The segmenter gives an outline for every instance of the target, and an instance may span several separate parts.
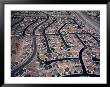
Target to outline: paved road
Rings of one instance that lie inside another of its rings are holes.
[[[85,43],[81,40],[79,36],[75,33],[76,37],[77,37],[84,47],[87,47]]]
[[[84,76],[85,75],[87,75],[87,73],[84,63],[83,64],[82,54],[85,49],[86,48],[82,48],[79,53],[79,59],[82,66]]]
[[[77,59],[79,58],[64,58],[62,59],[57,59],[49,61],[45,61],[44,64],[48,65],[54,62],[59,61],[68,60]]]
[[[17,22],[12,25],[11,24],[11,29],[17,24],[23,21],[24,19],[23,17],[21,20]]]
[[[94,77],[100,77],[100,75],[92,74],[86,74],[88,75],[82,74],[73,74],[69,75],[65,75],[61,77],[89,77],[87,76]]]
[[[26,62],[25,60],[23,64],[18,66],[11,71],[12,78],[13,77],[14,77],[16,72],[17,72],[23,68],[32,61],[33,58],[36,54],[37,47],[36,46],[36,40],[35,31],[37,28],[48,20],[48,16],[47,19],[38,25],[33,29],[33,36],[32,34],[33,40],[33,49],[34,47],[33,52],[30,58],[27,58]]]
[[[65,75],[61,77],[76,77],[85,76],[83,77],[87,76],[88,78],[88,76],[93,77],[100,77],[100,75],[92,74],[88,74],[86,70],[85,66],[83,62],[82,55],[83,51],[87,48],[82,48],[79,53],[79,59],[82,66],[83,73],[81,74],[75,74]],[[44,61],[44,64],[48,65],[54,62],[59,61],[68,60],[77,59],[75,58],[62,58],[64,59],[59,59],[48,61]]]
[[[37,47],[36,44],[36,37],[35,32],[38,27],[44,23],[49,19],[49,16],[47,16],[47,19],[40,24],[34,28],[32,36],[33,42],[33,49],[34,47],[33,52],[30,58],[26,58],[28,59],[21,65],[17,67],[12,70],[11,74],[14,78],[16,72],[17,72],[23,68],[32,61],[32,60],[36,54]],[[93,76],[98,77],[100,76],[98,75],[92,74],[88,74],[86,70],[85,66],[82,59],[82,52],[83,52],[85,48],[82,48],[79,53],[79,58],[81,65],[82,63],[83,74],[77,74],[77,76],[81,76],[79,75],[84,76],[90,76],[95,77]],[[47,64],[47,65],[52,63],[53,62],[65,60],[69,60],[74,58],[63,58],[65,59],[60,59],[48,61],[43,62],[46,64]],[[65,23],[58,31],[59,34],[63,41],[66,47],[67,46],[68,48],[68,46],[65,41],[60,32],[60,30],[67,24]],[[47,28],[48,27],[55,22],[55,20],[47,26],[44,30],[43,33],[46,40],[47,38],[45,32],[45,31]],[[74,75],[70,75],[69,77],[72,76],[76,76],[75,73]],[[68,77],[68,76],[69,75],[65,76],[66,77]]]
[[[64,44],[67,48],[68,48],[72,47],[68,45],[67,44],[64,39],[61,33],[60,34],[60,30],[68,23],[65,23],[58,31],[59,34]]]
[[[101,75],[92,74],[88,74],[85,67],[82,57],[82,55],[83,51],[87,48],[82,48],[79,53],[79,58],[81,65],[82,63],[83,75],[86,76],[95,77],[99,77]]]
[[[50,26],[56,21],[56,19],[54,20],[47,26],[43,29],[43,36],[44,36],[47,48],[47,53],[51,53],[52,52],[49,46],[47,37],[46,36],[45,30]]]
[[[100,42],[100,40],[99,40],[90,33],[88,32],[84,32],[86,33],[66,33],[69,34],[88,34],[94,38],[99,44]]]
[[[77,23],[75,19],[71,19],[75,22],[74,23],[78,25],[77,29],[78,27],[78,29],[82,27]]]
[[[87,19],[89,20],[96,26],[100,29],[100,23],[97,22],[99,21],[94,21],[94,19],[91,19],[89,15],[87,15],[87,13],[83,11],[81,12],[85,17],[89,18]]]
[[[94,27],[97,32],[98,35],[100,35],[100,29],[99,31],[100,27],[100,24],[99,24],[92,20],[83,13],[78,11],[74,12],[79,16],[83,18],[86,22],[88,24],[93,27]]]
[[[23,68],[32,61],[32,60],[36,54],[37,47],[36,46],[36,37],[35,32],[38,27],[44,23],[49,19],[49,15],[46,14],[47,16],[46,20],[41,23],[34,28],[33,31],[32,38],[33,36],[33,49],[34,47],[33,52],[30,58],[27,58],[26,62],[25,60],[23,64],[15,68],[11,71],[11,74],[14,78],[15,73]],[[53,22],[48,25],[45,29],[55,22],[56,20],[53,21]],[[32,24],[31,23],[31,25],[32,25]],[[46,37],[46,39],[47,39],[47,38]]]
[[[90,33],[87,33],[94,38],[99,44],[100,42],[100,40],[99,40]]]
[[[36,20],[27,26],[26,26],[24,30],[23,28],[23,35],[22,33],[23,36],[26,35],[25,33],[29,26],[33,25],[34,24],[38,21],[38,17]]]

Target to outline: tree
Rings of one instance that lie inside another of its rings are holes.
[[[56,50],[53,48],[50,49],[54,52]]]
[[[61,76],[58,72],[57,76],[60,77]]]
[[[39,54],[39,52],[37,52],[37,55],[36,55],[38,59],[40,59]]]

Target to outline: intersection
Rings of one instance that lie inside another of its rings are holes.
[[[90,11],[89,12],[90,13],[91,12],[91,16],[88,14],[88,11],[83,12],[81,11],[16,11],[11,13],[11,21],[13,21],[11,27],[11,76],[14,77],[79,77],[83,76],[88,77],[99,77],[100,75],[100,45],[99,22],[100,21],[96,18],[100,16],[93,16],[99,14],[99,11],[94,11],[94,12]],[[84,16],[90,17],[89,16],[91,17],[89,18],[88,19]],[[92,16],[95,20],[91,19]],[[15,19],[17,17],[19,20]],[[91,22],[96,21],[93,23]],[[13,22],[16,21],[15,23]]]

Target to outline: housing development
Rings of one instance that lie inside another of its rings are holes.
[[[44,10],[40,11],[11,11],[11,76],[14,77],[100,77],[100,11],[65,11],[67,10],[60,11],[62,10],[56,11],[47,11]]]

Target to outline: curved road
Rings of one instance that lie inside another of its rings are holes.
[[[59,34],[64,44],[67,48],[68,48],[72,47],[68,45],[67,44],[64,39],[61,33],[60,34],[60,30],[68,23],[65,23],[58,31]]]
[[[48,15],[45,21],[44,21],[34,28],[32,36],[33,38],[33,47],[34,45],[33,49],[34,47],[33,52],[30,58],[26,58],[29,60],[26,61],[21,65],[17,67],[11,71],[11,76],[14,77],[16,72],[20,70],[25,67],[25,66],[31,62],[36,53],[37,48],[36,45],[36,41],[35,30],[41,25],[46,22],[49,18]]]
[[[20,65],[11,71],[11,76],[14,77],[17,71],[18,72],[19,71],[32,61],[33,58],[36,54],[37,47],[36,44],[36,37],[35,32],[38,27],[44,23],[49,19],[49,15],[45,13],[47,16],[46,20],[41,23],[34,28],[33,31],[32,35],[33,43],[32,42],[33,46],[33,49],[34,47],[33,52],[30,58],[27,58],[27,62],[26,60],[22,65]],[[85,49],[86,48],[82,48],[79,53],[79,58],[81,65],[82,63],[83,74],[77,74],[78,77],[79,76],[87,76],[98,77],[101,75],[89,74],[87,72],[85,66],[82,59],[82,53]],[[46,28],[48,27],[56,21],[55,19],[54,21],[44,28],[43,34],[45,39],[46,41],[47,39],[45,32]],[[60,61],[64,60],[64,59],[59,59],[57,60],[45,61],[44,63],[48,65],[48,64],[52,64],[51,63],[56,61]],[[63,38],[62,41],[64,38],[62,36],[60,32],[60,30],[67,24],[64,24],[58,31],[58,33],[61,35],[59,36]],[[76,76],[75,74],[73,75],[69,75],[69,78],[71,76],[73,76],[71,77]],[[66,59],[65,60],[68,60],[68,58],[64,58]],[[66,76],[63,77],[68,77],[68,76],[67,74]],[[64,39],[64,43],[65,42],[64,44],[66,43]],[[48,47],[48,44],[47,45]]]
[[[51,53],[52,52],[48,44],[48,40],[46,36],[45,30],[56,21],[56,19],[51,22],[53,23],[51,23],[46,27],[44,28],[43,33],[47,47],[47,53]]]
[[[83,52],[86,48],[85,47],[81,49],[79,53],[79,59],[82,66],[83,72],[82,74],[73,74],[62,76],[63,77],[76,77],[85,76],[83,77],[87,76],[88,78],[88,76],[93,77],[100,77],[100,75],[92,74],[88,74],[86,70],[85,66],[83,62],[82,55]]]
[[[12,25],[11,24],[11,28],[12,28],[17,24],[23,21],[24,19],[23,17],[21,20],[17,22]]]

